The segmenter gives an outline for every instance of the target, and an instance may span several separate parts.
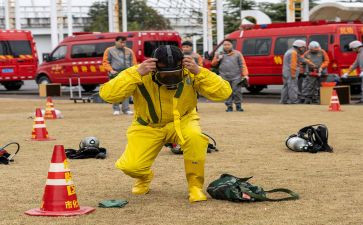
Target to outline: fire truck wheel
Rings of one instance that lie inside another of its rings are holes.
[[[47,84],[51,83],[51,82],[47,76],[42,76],[37,79],[37,83],[38,85],[41,84]]]
[[[15,91],[20,89],[23,84],[23,81],[9,81],[11,82],[7,82],[3,83],[4,87],[8,90],[11,91]]]
[[[252,85],[252,86],[247,87],[246,89],[250,92],[254,94],[256,94],[260,92],[265,88],[267,87],[265,86]]]
[[[85,90],[83,91],[89,92],[94,91],[96,89],[98,85],[94,84],[90,85],[82,85],[82,88]]]

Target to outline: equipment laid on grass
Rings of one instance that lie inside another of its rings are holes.
[[[120,199],[122,200],[104,200],[100,202],[98,206],[102,208],[121,208],[128,204],[128,201],[126,200]]]
[[[0,164],[4,164],[8,165],[9,163],[14,161],[13,159],[15,155],[19,152],[20,148],[20,145],[16,142],[12,142],[7,144],[2,147],[0,147]],[[4,149],[9,146],[11,145],[16,145],[17,147],[17,149],[14,154],[10,154],[9,152]]]
[[[48,132],[46,128],[45,122],[41,111],[39,108],[36,108],[36,111],[33,126],[32,132],[32,136],[31,140],[38,141],[43,141],[56,140],[48,136]]]
[[[247,182],[252,177],[240,178],[227,174],[222,174],[220,178],[214,181],[207,186],[207,191],[213,199],[226,200],[234,202],[245,202],[268,201],[279,201],[294,200],[299,199],[299,195],[291,190],[283,188],[279,188],[266,191],[261,187],[253,185]],[[276,193],[278,192],[287,193],[291,197],[277,198],[268,198],[266,193]]]
[[[337,94],[336,90],[333,90],[330,103],[329,110],[329,111],[336,112],[341,111],[339,99],[337,95]]]
[[[65,151],[67,158],[72,159],[83,159],[88,158],[105,159],[107,154],[106,149],[101,147],[99,147],[99,140],[95,137],[87,137],[83,139],[82,139],[79,145],[79,150],[71,149],[66,149]]]
[[[217,148],[217,144],[214,138],[205,133],[202,133],[206,136],[211,140],[212,140],[213,144],[208,142],[207,153],[212,153],[214,151],[220,151]],[[168,143],[164,146],[170,148],[171,152],[173,152],[175,154],[183,154],[183,152],[180,146],[180,145],[173,143]]]
[[[305,152],[316,153],[319,151],[323,151],[332,152],[333,148],[328,145],[328,130],[326,126],[322,124],[317,124],[315,125],[307,126],[299,130],[297,134],[290,135],[287,139],[285,143],[288,148],[293,151],[300,152]]]
[[[91,207],[80,207],[78,202],[76,193],[75,186],[72,180],[72,175],[69,167],[69,163],[66,158],[63,145],[55,145],[54,148],[45,188],[41,206],[40,208],[37,208],[26,211],[25,214],[33,216],[71,216],[87,214],[93,212],[95,209]]]

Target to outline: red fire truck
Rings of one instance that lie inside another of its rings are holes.
[[[63,40],[53,51],[50,55],[45,57],[43,62],[39,67],[37,72],[36,81],[38,84],[43,83],[60,83],[63,85],[69,85],[69,78],[71,78],[72,83],[76,83],[79,76],[83,90],[92,91],[99,85],[108,81],[108,77],[106,72],[102,65],[102,59],[105,49],[115,44],[115,37],[120,36],[127,37],[126,45],[133,50],[139,63],[151,56],[154,49],[161,45],[170,45],[181,46],[181,39],[178,33],[174,31],[137,31],[133,32],[101,33],[78,33]]]
[[[356,54],[349,49],[349,43],[354,40],[363,40],[363,24],[360,22],[336,22],[317,21],[313,22],[305,22],[279,23],[263,25],[242,25],[240,30],[233,32],[226,37],[232,40],[235,48],[243,53],[250,75],[250,87],[247,89],[252,92],[259,92],[269,85],[275,85],[282,84],[282,71],[283,55],[291,46],[295,40],[300,39],[310,42],[315,41],[319,42],[322,48],[327,51],[330,59],[330,64],[328,68],[328,73],[342,75],[346,71],[356,58]],[[359,71],[355,70],[350,75],[346,82],[350,84],[354,92],[360,92],[360,79],[356,76]],[[211,60],[215,53],[223,50],[222,42],[210,53],[205,54],[205,59],[204,64],[206,68],[211,67]]]
[[[19,90],[23,84],[23,80],[31,80],[35,78],[36,70],[37,70],[38,60],[35,43],[34,43],[32,35],[30,31],[16,30],[0,30],[0,84],[4,85],[7,90]]]

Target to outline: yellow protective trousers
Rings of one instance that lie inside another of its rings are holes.
[[[181,143],[175,130],[174,123],[171,122],[162,127],[154,127],[141,125],[135,121],[128,129],[127,134],[128,143],[124,152],[121,157],[117,161],[115,166],[131,177],[136,178],[144,177],[151,173],[151,167],[154,161],[164,144],[169,143]],[[201,171],[195,171],[196,173],[200,173],[200,176],[204,176],[204,164],[208,142],[208,138],[202,134],[199,123],[199,119],[197,115],[192,113],[183,117],[182,117],[180,126],[185,142],[180,146],[183,150],[183,155],[186,162],[194,162],[199,163],[202,168],[197,168]]]

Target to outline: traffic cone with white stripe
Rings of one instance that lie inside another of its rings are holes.
[[[333,90],[330,103],[329,110],[329,111],[336,112],[341,111],[339,99],[337,95],[336,90]]]
[[[72,180],[72,175],[69,168],[69,164],[66,158],[65,151],[63,145],[55,145],[51,162],[48,173],[48,179],[47,179],[41,206],[40,208],[37,208],[26,211],[25,214],[33,216],[71,216],[87,214],[93,212],[95,209],[91,207],[81,207],[78,202],[75,189],[75,186]]]
[[[38,107],[36,110],[35,116],[32,133],[32,137],[31,140],[38,141],[44,141],[55,140],[54,138],[50,138],[48,135],[48,131],[47,131],[43,116],[41,111]]]
[[[47,119],[57,119],[56,113],[53,102],[51,97],[48,97],[47,99],[45,113],[44,118]]]

